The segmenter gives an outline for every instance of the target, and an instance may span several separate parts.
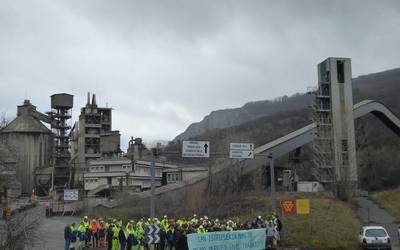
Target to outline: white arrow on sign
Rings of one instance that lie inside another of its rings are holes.
[[[153,234],[159,234],[160,228],[158,225],[153,225],[154,231],[153,229]]]
[[[210,152],[210,142],[208,141],[183,141],[182,146],[182,157],[201,158],[209,158]]]
[[[158,243],[159,243],[160,239],[160,236],[157,234],[153,234],[155,235],[147,235],[146,239],[145,237],[145,241],[147,244]]]
[[[150,225],[146,227],[145,230],[146,234],[150,235],[154,234],[158,234],[160,230],[160,227],[157,225]]]

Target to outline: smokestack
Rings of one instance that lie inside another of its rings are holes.
[[[87,106],[91,105],[90,104],[90,92],[88,92],[87,95]]]
[[[92,99],[92,105],[95,106],[96,106],[96,96],[97,95],[93,94]]]

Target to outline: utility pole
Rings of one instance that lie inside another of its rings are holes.
[[[155,152],[152,152],[152,159],[150,171],[151,173],[151,186],[150,203],[150,218],[155,218]]]
[[[212,174],[211,163],[212,162],[208,161],[208,176],[209,174],[208,179],[208,195],[211,196],[212,192]]]
[[[131,152],[131,159],[132,171],[135,172],[135,167],[134,152],[134,140],[132,135],[130,142],[129,140],[129,147],[131,151],[130,154]]]
[[[276,210],[276,199],[275,182],[274,164],[274,161],[272,153],[271,152],[268,156],[270,168],[270,176],[271,192],[271,196],[272,212],[275,212]]]

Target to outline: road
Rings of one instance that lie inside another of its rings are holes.
[[[361,219],[364,225],[380,225],[386,228],[389,234],[392,241],[392,250],[400,250],[399,239],[397,233],[397,229],[400,224],[400,220],[396,218],[390,214],[385,210],[381,208],[374,202],[364,197],[357,198],[358,209],[357,213]]]
[[[66,217],[58,216],[47,218],[43,217],[39,224],[37,234],[34,238],[29,244],[25,246],[25,250],[51,250],[64,249],[64,238],[63,234],[65,226],[70,223],[75,222],[75,223],[79,222],[80,218],[76,217],[64,216]]]

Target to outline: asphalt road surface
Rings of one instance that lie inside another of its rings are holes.
[[[78,223],[81,219],[77,217],[64,216],[66,217],[58,216],[53,217],[48,217],[50,218],[43,217],[39,224],[37,233],[33,239],[25,246],[25,250],[56,250],[60,249],[60,250],[64,249],[64,234],[63,236],[65,226],[73,222]]]
[[[388,232],[392,242],[392,250],[400,250],[399,239],[397,233],[397,229],[400,224],[400,219],[396,218],[390,214],[385,210],[381,208],[374,202],[364,197],[357,198],[358,207],[357,212],[361,219],[364,225],[380,225],[384,227]]]

